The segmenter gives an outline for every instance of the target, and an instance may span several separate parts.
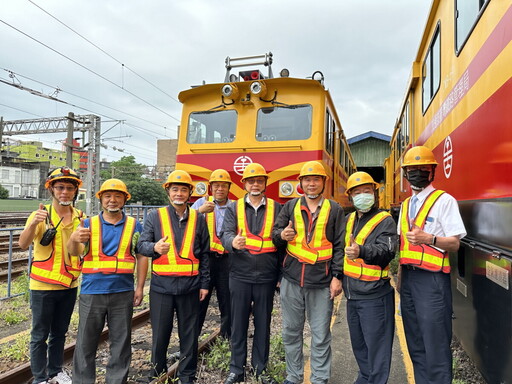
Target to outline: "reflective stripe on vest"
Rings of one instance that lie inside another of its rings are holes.
[[[326,238],[326,227],[331,209],[331,204],[329,200],[325,199],[322,204],[313,231],[313,235],[309,243],[307,243],[307,232],[301,210],[301,202],[299,198],[294,208],[295,230],[297,234],[295,238],[287,243],[287,253],[301,261],[310,264],[314,264],[317,262],[321,262],[332,259],[332,243]]]
[[[135,267],[135,258],[131,251],[131,246],[136,224],[136,219],[132,217],[126,216],[123,231],[118,246],[117,252],[111,256],[104,254],[103,250],[102,235],[102,224],[99,216],[95,216],[90,218],[90,233],[91,233],[89,250],[83,260],[82,273],[103,273],[108,274],[112,273],[129,274],[133,274]]]
[[[257,235],[253,234],[249,229],[246,218],[245,211],[245,198],[240,198],[237,202],[237,219],[238,229],[244,229],[243,237],[244,235],[246,238],[246,250],[253,254],[257,254],[275,252],[277,249],[272,241],[271,233],[274,222],[275,202],[271,198],[266,198],[266,204],[265,215],[260,233]]]
[[[161,238],[167,236],[167,241],[170,245],[169,254],[162,255],[152,261],[152,270],[155,275],[176,276],[195,276],[199,274],[199,261],[194,255],[194,245],[198,216],[196,210],[189,209],[189,214],[180,251],[177,251],[171,221],[167,207],[163,207],[158,210],[162,231]]]
[[[400,226],[400,264],[412,265],[432,272],[439,272],[450,273],[450,269],[449,256],[447,252],[443,252],[427,244],[415,245],[410,244],[405,234],[410,231],[412,227],[409,218],[409,207],[410,197],[403,202],[402,209],[402,214]],[[427,198],[418,211],[413,224],[417,226],[423,230],[429,212],[437,200],[444,192],[440,190],[434,190]]]
[[[61,228],[59,225],[55,236],[51,244],[45,247],[51,247],[52,251],[48,259],[39,261],[35,260],[31,263],[30,278],[41,282],[60,285],[69,288],[74,281],[80,276],[80,261],[78,255],[74,256],[68,254],[67,249],[67,245],[63,244]],[[45,205],[46,210],[51,213],[50,221],[53,228],[61,220],[55,209],[50,209],[51,205]],[[83,216],[83,212],[73,207],[73,214],[72,221],[78,220]],[[38,243],[35,247],[44,247]]]
[[[377,265],[366,264],[362,258],[351,260],[345,256],[343,271],[345,275],[363,281],[375,281],[389,278],[389,265],[384,269]],[[387,212],[381,211],[371,218],[358,233],[354,240],[359,245],[363,245],[370,234],[384,219],[392,216]],[[353,233],[353,229],[355,221],[356,212],[353,212],[349,217],[347,221],[346,229],[345,244],[350,244],[350,238]]]
[[[210,251],[218,253],[223,254],[225,250],[220,240],[217,235],[216,226],[216,218],[215,220],[216,215],[215,211],[205,214],[206,218],[208,231],[210,236]],[[213,196],[208,196],[205,201],[213,201]]]

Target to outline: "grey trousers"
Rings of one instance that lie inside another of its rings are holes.
[[[81,294],[79,300],[79,326],[73,362],[73,384],[94,384],[96,380],[96,366],[95,361],[100,335],[106,323],[109,329],[110,356],[106,369],[106,384],[126,384],[131,360],[131,320],[133,312],[133,303],[134,291],[106,294]]]
[[[333,308],[333,302],[330,298],[330,292],[329,287],[316,289],[303,288],[282,278],[280,292],[282,316],[282,334],[286,360],[287,380],[296,383],[302,383],[304,378],[303,337],[304,324],[307,316],[311,331],[311,356],[310,361],[311,371],[310,384],[328,384],[331,372],[331,334],[330,325]]]

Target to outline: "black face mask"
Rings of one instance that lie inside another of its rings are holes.
[[[419,169],[413,169],[415,170],[411,170],[407,171],[407,175],[406,177],[412,186],[422,189],[429,185],[430,183],[430,171],[423,171]]]

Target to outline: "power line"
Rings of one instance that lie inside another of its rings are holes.
[[[4,24],[34,41],[57,54],[62,57],[72,62],[80,67],[97,76],[114,86],[126,92],[139,100],[163,113],[173,119],[179,122],[180,120],[176,118],[160,108],[154,105],[130,91],[120,86],[114,82],[102,75],[89,68],[75,60],[69,57],[55,49],[44,43],[24,32],[1,19],[0,22]]]
[[[81,34],[53,15],[31,0],[27,0],[32,4],[51,17],[65,27],[74,33],[93,46],[112,59],[122,66],[122,68],[125,68],[138,77],[158,90],[173,100],[179,103],[177,99],[170,95],[166,92],[150,81],[146,79],[142,76],[130,68],[122,62],[94,43],[90,40]]]

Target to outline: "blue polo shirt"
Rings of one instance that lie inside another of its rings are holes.
[[[104,294],[124,292],[134,290],[134,274],[123,274],[82,273],[81,294]],[[123,231],[126,217],[123,211],[123,219],[115,224],[108,223],[103,218],[103,211],[99,215],[102,227],[102,244],[103,252],[107,255],[114,255],[117,251]],[[138,239],[143,228],[141,224],[137,220],[134,233],[134,239]],[[90,218],[84,220],[84,227],[90,228]]]

